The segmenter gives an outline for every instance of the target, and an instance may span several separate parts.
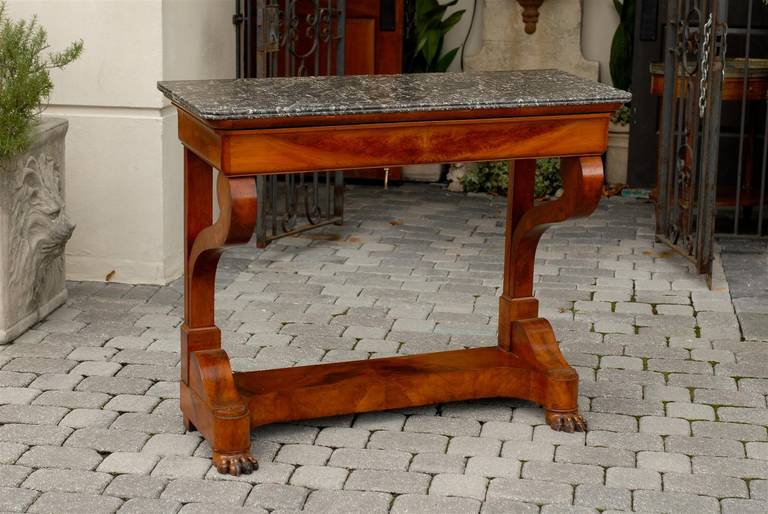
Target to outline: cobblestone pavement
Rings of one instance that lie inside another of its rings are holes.
[[[651,206],[635,200],[609,199],[590,219],[567,223],[545,234],[537,255],[538,294],[544,315],[552,319],[566,356],[581,374],[581,406],[591,428],[588,433],[567,434],[550,431],[538,406],[514,400],[477,401],[271,426],[253,432],[253,448],[261,466],[257,473],[237,478],[222,476],[210,467],[210,449],[197,433],[184,433],[178,405],[178,328],[182,314],[180,282],[167,287],[72,282],[68,304],[12,344],[0,348],[0,511],[60,512],[289,512],[440,513],[679,512],[768,513],[768,352],[766,342],[743,340],[719,263],[714,292],[687,271],[687,262],[653,241]],[[243,246],[228,253],[219,273],[218,318],[235,369],[265,368],[494,344],[503,237],[503,201],[486,197],[449,195],[431,186],[405,186],[388,191],[358,187],[348,194],[347,224],[274,243],[266,252]]]
[[[720,237],[719,241],[725,275],[730,284],[731,294],[737,315],[743,333],[747,339],[759,338],[761,334],[768,334],[768,248],[765,239]]]

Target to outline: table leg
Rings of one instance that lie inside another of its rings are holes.
[[[533,206],[536,160],[520,160],[510,163],[503,285],[499,314],[499,348],[514,354],[528,363],[543,378],[531,382],[532,389],[542,388],[531,396],[539,396],[546,411],[546,420],[554,430],[585,431],[586,425],[578,410],[578,375],[561,354],[549,321],[538,317],[538,300],[533,297],[533,274],[536,248],[542,234],[550,225],[567,219],[586,216],[593,212],[602,194],[603,170],[601,157],[562,158],[561,173],[564,192],[559,199]]]
[[[221,333],[214,320],[214,295],[216,269],[223,247],[249,242],[254,230],[257,202],[255,181],[252,177],[229,178],[220,173],[217,179],[218,202],[220,213],[218,220],[212,224],[212,167],[186,148],[184,157],[185,171],[185,319],[181,329],[181,406],[187,430],[197,428],[211,444],[214,464],[220,472],[234,474],[249,473],[258,466],[250,451],[250,417],[247,405],[243,402],[235,385],[227,354],[221,348]]]

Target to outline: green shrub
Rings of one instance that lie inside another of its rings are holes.
[[[535,181],[535,189],[534,193],[536,198],[554,195],[562,186],[560,174],[560,159],[542,159],[537,161],[537,165]]]
[[[13,21],[7,16],[5,2],[0,2],[0,161],[26,150],[29,143],[30,132],[54,86],[49,75],[51,69],[62,68],[79,57],[83,49],[83,41],[75,42],[61,52],[48,51],[47,32],[38,25],[36,16],[30,20]]]
[[[625,105],[620,108],[611,115],[611,121],[616,124],[625,125],[629,124],[631,121],[632,115],[630,107]]]
[[[479,162],[474,169],[470,168],[468,172],[461,178],[461,182],[466,192],[485,192],[493,194],[502,194],[506,192],[508,188],[508,161],[496,161],[494,162]]]
[[[483,162],[477,163],[477,168],[471,170],[461,178],[461,182],[466,192],[485,192],[493,194],[506,194],[508,187],[508,161],[496,161],[494,162]],[[536,198],[554,195],[562,185],[560,177],[560,159],[541,159],[537,161],[534,193]]]

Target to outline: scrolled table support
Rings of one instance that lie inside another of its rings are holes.
[[[221,333],[214,320],[214,298],[216,269],[223,249],[228,246],[248,242],[253,234],[256,218],[257,199],[255,180],[251,177],[230,178],[220,172],[217,177],[217,194],[220,214],[217,221],[212,224],[212,178],[213,168],[189,150],[185,149],[185,318],[181,330],[181,401],[185,427],[189,430],[198,429],[210,443],[213,451],[213,463],[219,472],[232,474],[249,473],[258,466],[250,451],[250,417],[248,408],[235,386],[228,356],[221,348]]]
[[[523,359],[539,375],[532,382],[531,398],[546,408],[546,420],[553,429],[570,432],[586,430],[586,424],[578,411],[578,375],[561,354],[551,324],[538,316],[538,300],[533,297],[533,279],[536,248],[543,233],[551,225],[568,219],[587,216],[594,211],[602,194],[603,176],[602,160],[598,156],[563,158],[561,162],[561,175],[564,193],[556,200],[533,206],[536,160],[511,161],[510,168],[506,230],[503,286],[499,309],[499,348]]]

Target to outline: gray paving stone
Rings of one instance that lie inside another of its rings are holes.
[[[97,428],[83,428],[75,431],[67,440],[65,444],[67,446],[82,448],[91,448],[100,452],[135,452],[139,451],[149,437],[146,433]]]
[[[768,500],[768,480],[752,480],[749,482],[750,496],[751,498],[756,499]]]
[[[501,499],[495,498],[486,500],[483,504],[481,514],[507,514],[512,512],[518,514],[536,514],[540,513],[538,505],[531,503],[525,503],[508,499]]]
[[[338,467],[353,469],[396,470],[407,470],[412,457],[410,453],[400,451],[388,450],[358,449],[340,448],[335,450],[328,461],[328,465]]]
[[[31,468],[20,465],[0,465],[0,487],[16,487],[20,485],[33,470]]]
[[[33,505],[29,508],[29,512],[37,512],[49,514],[68,513],[77,514],[85,512],[97,514],[105,514],[115,512],[123,504],[122,500],[108,496],[93,496],[88,494],[70,493],[48,492],[41,495]]]
[[[721,505],[723,514],[761,514],[768,511],[768,502],[756,500],[736,499],[729,498],[721,500]]]
[[[17,464],[38,468],[54,468],[88,470],[93,470],[102,461],[102,457],[94,450],[78,448],[70,448],[54,446],[34,446],[27,451],[18,459]]]
[[[124,498],[158,498],[163,490],[166,486],[168,480],[159,478],[141,475],[122,474],[115,477],[110,483],[104,493],[109,496]]]
[[[174,455],[191,456],[202,440],[199,436],[190,434],[183,435],[177,434],[155,434],[149,439],[141,450],[142,453],[161,456]]]
[[[630,490],[607,487],[599,484],[583,484],[576,487],[574,502],[575,505],[592,507],[604,510],[612,509],[621,510],[631,510],[632,499]]]
[[[418,493],[422,494],[426,493],[430,480],[430,476],[422,473],[391,471],[363,470],[355,470],[351,472],[344,486],[345,489],[352,490],[356,490],[377,491],[401,494],[412,493]]]
[[[747,483],[741,479],[716,475],[679,473],[664,473],[664,491],[671,491],[695,494],[720,498],[727,497],[732,497],[749,498]]]
[[[438,497],[431,495],[419,495],[405,494],[397,497],[392,505],[390,512],[394,514],[426,514],[431,513],[438,514],[470,514],[479,512],[481,504],[478,500],[468,498],[450,497]]]
[[[170,481],[160,498],[183,503],[212,503],[230,506],[242,506],[251,489],[250,484],[233,481],[220,481],[185,479]]]
[[[546,503],[567,504],[571,504],[573,496],[573,487],[568,484],[543,481],[502,478],[496,478],[491,480],[487,494],[488,500],[499,499],[508,499],[525,502],[530,502],[542,504]]]
[[[741,457],[745,456],[744,446],[741,442],[733,440],[698,437],[668,436],[665,442],[666,451],[690,455],[714,456],[727,457]]]
[[[768,461],[723,457],[696,456],[692,458],[692,469],[694,473],[702,473],[729,476],[743,478],[768,478]]]
[[[164,513],[173,514],[179,511],[181,504],[177,502],[168,500],[141,498],[134,498],[125,502],[118,511],[119,514],[137,514]]]
[[[484,456],[493,457],[499,455],[502,445],[501,441],[494,439],[479,437],[467,437],[460,436],[451,438],[449,443],[447,453],[465,456]]]
[[[364,448],[371,434],[366,430],[356,428],[336,427],[328,427],[321,430],[316,439],[314,444],[336,448]]]
[[[121,414],[114,422],[110,428],[117,430],[121,430],[141,432],[145,432],[153,434],[160,433],[176,433],[180,434],[184,432],[181,416],[168,416],[156,414],[152,414],[134,413],[130,412]]]
[[[95,376],[110,377],[115,375],[122,367],[119,363],[113,362],[91,361],[86,361],[79,364],[72,369],[70,373],[86,376]]]
[[[5,512],[25,512],[29,506],[33,503],[40,493],[36,491],[16,488],[17,487],[0,487],[0,511]]]
[[[312,492],[307,499],[305,506],[305,511],[329,514],[334,513],[345,514],[357,514],[361,512],[365,512],[373,514],[378,513],[386,513],[392,500],[389,494],[378,492],[342,491],[332,491],[318,490]]]
[[[477,475],[490,478],[497,477],[518,478],[520,475],[521,463],[514,459],[495,457],[491,457],[475,456],[468,459],[465,473],[468,475]]]
[[[473,498],[480,501],[484,500],[486,492],[487,480],[485,477],[474,475],[449,474],[438,474],[433,478],[429,487],[429,495]]]
[[[398,450],[414,453],[421,452],[442,452],[446,450],[448,443],[448,438],[441,435],[397,432],[383,431],[373,432],[368,443],[369,448],[379,449]]]
[[[529,461],[524,464],[521,475],[523,479],[527,479],[543,481],[562,482],[570,484],[594,483],[601,484],[604,482],[604,472],[602,468],[598,466],[579,464],[570,464],[539,461]]]
[[[409,471],[416,472],[431,473],[435,474],[440,473],[460,473],[464,471],[465,467],[465,457],[460,455],[448,455],[441,453],[420,453],[415,455],[409,467]]]
[[[76,389],[80,391],[99,392],[115,395],[124,394],[134,394],[139,395],[143,394],[149,389],[152,384],[149,380],[138,378],[115,377],[93,376],[87,377],[78,384]]]
[[[312,489],[341,489],[347,478],[349,471],[345,469],[329,466],[305,465],[297,467],[291,478],[291,484]]]
[[[614,448],[592,447],[583,447],[562,445],[557,447],[555,458],[556,462],[597,465],[605,467],[612,467],[616,466],[631,467],[635,466],[635,454],[630,451]]]
[[[32,489],[46,492],[47,491],[80,493],[97,494],[101,493],[112,479],[111,475],[104,473],[80,470],[48,469],[38,469],[28,476],[22,485],[23,488]]]
[[[720,512],[720,506],[716,499],[708,497],[672,492],[666,492],[642,490],[633,492],[633,506],[636,511],[645,512],[683,512],[710,513],[716,513]]]
[[[288,444],[281,447],[275,459],[276,461],[291,464],[321,466],[328,462],[332,452],[330,448],[321,446],[305,445],[296,445]]]
[[[2,442],[0,442],[0,464],[12,464],[16,462],[20,456],[26,452],[28,448],[25,444]]]
[[[67,374],[52,373],[39,375],[29,386],[35,388],[42,390],[72,390],[84,378],[77,374]]]
[[[553,461],[555,450],[555,445],[547,442],[531,442],[507,441],[502,445],[501,457],[529,461],[539,460],[544,461]]]
[[[509,423],[493,421],[489,421],[483,424],[480,436],[495,439],[499,439],[505,441],[528,441],[532,440],[533,434],[533,427],[522,423]]]
[[[252,489],[245,503],[246,506],[255,506],[270,510],[280,511],[287,510],[300,510],[304,503],[310,491],[302,487],[279,484],[257,484]]]
[[[743,441],[763,441],[768,439],[768,434],[765,427],[736,423],[700,421],[694,421],[691,425],[693,437],[701,437],[731,439]]]
[[[477,436],[480,434],[481,426],[479,422],[468,419],[427,416],[410,416],[406,422],[404,430],[410,432],[418,432],[436,434],[441,434],[451,436]]]
[[[211,462],[209,458],[204,458],[184,456],[173,456],[162,457],[160,461],[155,466],[151,473],[154,477],[178,479],[192,479],[203,478],[211,467]],[[152,459],[156,456],[148,456]]]
[[[3,371],[9,371],[30,372],[39,374],[50,373],[66,373],[75,366],[78,362],[65,359],[58,359],[38,357],[17,357],[3,367]]]
[[[30,445],[60,445],[71,434],[72,430],[66,427],[47,426],[41,425],[11,424],[6,424],[0,427],[0,441],[25,444]]]
[[[137,474],[149,474],[159,460],[157,456],[149,454],[139,453],[116,452],[110,454],[102,461],[97,470],[102,472],[114,474],[122,474],[126,473]]]
[[[116,412],[93,409],[72,409],[59,423],[60,425],[75,428],[98,427],[105,428],[109,427],[118,416]]]
[[[36,397],[42,393],[42,390],[25,387],[2,387],[0,390],[0,404],[30,404]]]
[[[32,405],[23,405],[9,404],[0,406],[0,423],[5,423],[9,424],[16,423],[21,423],[41,425],[55,425],[61,420],[68,411],[67,408]]]
[[[638,452],[637,457],[637,468],[649,469],[664,472],[678,472],[685,473],[690,472],[691,466],[690,459],[687,455],[671,453],[655,452]]]

